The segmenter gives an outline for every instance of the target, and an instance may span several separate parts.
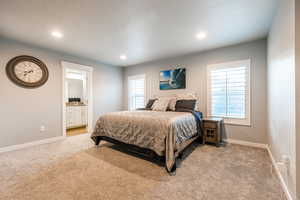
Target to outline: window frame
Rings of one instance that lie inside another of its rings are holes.
[[[251,104],[252,95],[251,74],[251,59],[246,59],[248,60],[241,60],[229,62],[214,64],[207,65],[207,113],[208,117],[220,117],[224,119],[225,124],[235,125],[250,126],[252,122],[251,117],[252,116],[251,109],[252,105]],[[211,98],[211,81],[210,72],[213,70],[220,69],[224,69],[236,67],[241,67],[241,65],[246,65],[248,70],[247,71],[246,82],[247,80],[248,93],[246,96],[246,101],[249,103],[246,103],[245,108],[246,106],[245,113],[246,111],[245,118],[239,119],[241,118],[235,118],[224,116],[216,116],[212,115],[211,110],[212,105]]]
[[[132,109],[131,105],[132,103],[130,91],[130,82],[131,80],[144,79],[144,106],[146,102],[146,75],[144,74],[140,74],[138,75],[128,76],[127,84],[128,88],[128,94],[127,92],[128,98],[128,110],[134,110],[138,108],[136,108]]]

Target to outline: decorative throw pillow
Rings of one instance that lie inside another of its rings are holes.
[[[191,111],[195,111],[196,101],[197,100],[179,100],[176,102],[175,111],[178,112]]]
[[[168,111],[175,111],[175,107],[177,99],[175,94],[171,94],[171,95],[164,96],[154,95],[154,98],[158,99],[161,98],[168,98],[169,100],[169,104],[167,110]]]
[[[154,103],[157,99],[149,99],[147,104],[145,108],[147,109],[151,109]]]
[[[157,111],[166,111],[168,107],[170,99],[168,98],[159,98],[159,99],[155,101],[152,107],[152,110]]]
[[[168,110],[173,111],[175,111],[175,107],[177,100],[177,98],[175,97],[171,97],[169,101]]]

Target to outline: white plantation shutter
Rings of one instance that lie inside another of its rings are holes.
[[[144,108],[145,106],[145,75],[139,75],[137,76],[132,76],[128,78],[128,86],[129,92],[128,90],[129,104],[129,109],[132,110],[139,108]]]
[[[225,122],[237,124],[250,125],[250,60],[246,60],[244,61],[239,61],[235,62],[212,65],[208,66],[208,112],[209,116],[218,117],[225,117]]]

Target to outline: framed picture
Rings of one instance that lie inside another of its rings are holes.
[[[160,90],[164,90],[179,89],[185,89],[186,87],[186,69],[184,68],[177,68],[177,69],[161,71],[160,74]]]

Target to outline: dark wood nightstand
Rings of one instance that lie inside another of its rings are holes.
[[[224,126],[223,119],[221,118],[215,118],[211,117],[213,118],[203,118],[204,136],[204,143],[213,144],[218,147],[223,146],[224,146],[225,143],[223,141],[223,130]]]

